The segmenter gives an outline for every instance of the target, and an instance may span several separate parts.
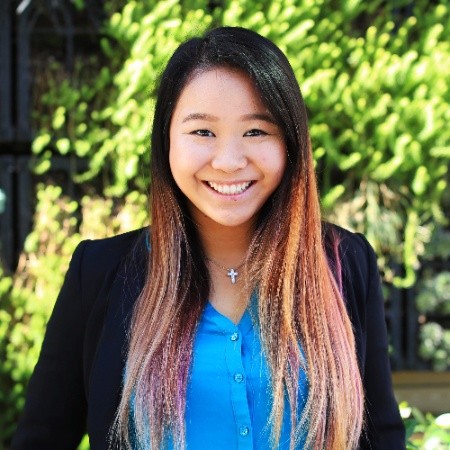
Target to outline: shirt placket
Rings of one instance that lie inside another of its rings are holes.
[[[226,336],[227,341],[225,354],[231,393],[231,400],[235,417],[237,441],[239,450],[253,450],[253,433],[251,424],[250,411],[247,396],[246,383],[247,383],[244,369],[242,353],[242,334],[236,326],[236,330]]]

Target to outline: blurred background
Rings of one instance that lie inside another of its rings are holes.
[[[163,65],[182,40],[218,25],[245,26],[271,39],[287,54],[299,81],[307,106],[324,216],[337,224],[366,235],[376,250],[383,279],[395,391],[407,427],[409,449],[450,449],[450,193],[449,186],[450,137],[450,6],[448,1],[314,0],[0,0],[0,450],[6,450],[23,406],[26,385],[38,356],[46,324],[73,251],[80,239],[105,237],[149,224],[147,208],[149,145],[156,87]],[[87,438],[79,447],[89,449]]]

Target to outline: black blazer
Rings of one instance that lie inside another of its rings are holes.
[[[147,261],[146,230],[139,230],[111,238],[81,242],[75,251],[48,325],[40,357],[29,383],[24,413],[13,440],[11,450],[76,450],[83,433],[88,432],[92,450],[107,450],[108,433],[120,398],[128,325],[134,302],[143,285]],[[366,430],[360,444],[360,449],[398,450],[405,448],[404,431],[392,390],[387,349],[388,345],[385,325],[383,303],[375,256],[365,237],[334,227],[341,237],[340,251],[342,260],[344,293],[348,310],[354,329],[366,396]]]

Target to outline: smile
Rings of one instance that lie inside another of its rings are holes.
[[[208,181],[207,183],[212,189],[221,194],[228,195],[233,195],[240,194],[247,190],[252,183],[251,181],[235,184],[220,184],[213,182]]]

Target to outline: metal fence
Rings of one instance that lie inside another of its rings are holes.
[[[76,46],[96,38],[103,15],[102,0],[85,0],[85,9],[81,12],[77,11],[71,0],[1,0],[0,5],[0,142],[14,144],[13,153],[17,148],[17,143],[29,144],[33,134],[30,119],[30,114],[33,74],[33,61],[39,61],[39,43],[46,42],[46,51],[50,51],[64,62],[68,71],[72,71]]]
[[[0,0],[0,188],[4,199],[3,210],[0,214],[0,246],[3,263],[10,268],[14,267],[26,236],[30,232],[34,203],[35,187],[40,178],[33,174],[30,168],[32,164],[31,145],[34,132],[31,117],[33,98],[35,91],[35,73],[49,60],[49,55],[63,65],[68,74],[72,72],[76,53],[87,48],[95,50],[98,46],[99,30],[103,15],[103,0],[85,0],[83,11],[77,11],[72,0]],[[76,189],[72,181],[74,172],[84,161],[75,161],[73,157],[58,157],[52,159],[52,170],[47,176],[59,178],[67,195],[74,195]]]

